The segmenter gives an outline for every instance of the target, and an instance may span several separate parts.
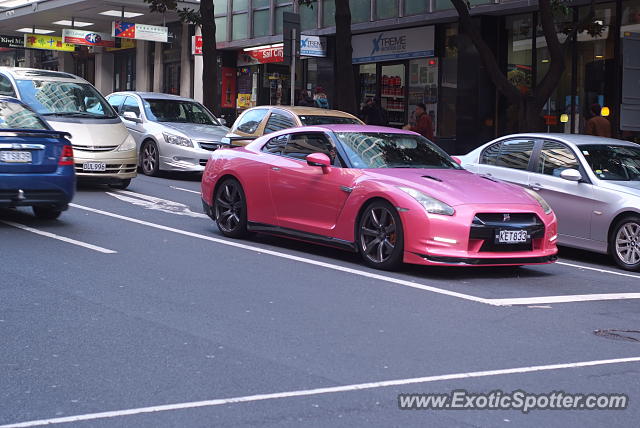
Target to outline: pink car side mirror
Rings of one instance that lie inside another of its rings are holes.
[[[331,166],[331,160],[326,154],[322,153],[313,153],[306,156],[307,164],[311,166],[318,166],[324,168]]]
[[[462,165],[462,161],[457,157],[456,156],[452,156],[452,158],[457,164]]]

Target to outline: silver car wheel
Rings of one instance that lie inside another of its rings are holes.
[[[626,264],[633,265],[640,263],[640,224],[633,222],[628,222],[621,225],[616,235],[615,242],[615,249],[617,257]]]
[[[146,174],[153,173],[156,169],[156,162],[157,150],[155,144],[147,143],[144,148],[142,158],[142,166],[143,170]]]
[[[360,232],[360,248],[363,255],[372,262],[378,264],[387,261],[394,253],[397,235],[396,234],[396,226],[394,218],[387,208],[378,206],[370,208],[365,214],[361,223]]]

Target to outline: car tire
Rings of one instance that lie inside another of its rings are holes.
[[[43,220],[55,220],[61,215],[62,211],[58,208],[49,207],[34,206],[32,209],[36,218]]]
[[[377,269],[386,270],[396,270],[402,265],[404,249],[404,233],[401,219],[395,207],[386,201],[377,200],[370,203],[365,207],[358,221],[356,235],[356,241],[357,249],[362,259],[367,265]]]
[[[248,236],[247,225],[247,207],[245,194],[240,183],[235,179],[231,178],[227,178],[217,187],[214,196],[214,217],[219,230],[225,236],[235,238],[243,238]]]
[[[140,152],[140,164],[143,174],[150,176],[157,176],[159,172],[159,154],[158,147],[155,142],[151,141],[146,141],[142,146]]]
[[[631,215],[622,218],[614,224],[609,240],[609,250],[610,254],[618,266],[626,270],[635,271],[640,269],[640,216],[635,215]]]
[[[112,188],[116,189],[123,190],[127,189],[131,182],[131,179],[124,179],[117,182],[111,183],[108,185]]]

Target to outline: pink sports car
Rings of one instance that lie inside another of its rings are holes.
[[[239,238],[251,232],[268,233],[357,252],[367,265],[382,269],[396,269],[402,262],[427,265],[516,265],[549,263],[556,260],[557,223],[555,215],[547,203],[533,191],[468,172],[437,146],[416,133],[389,128],[358,125],[327,125],[283,130],[261,137],[245,147],[215,150],[207,164],[202,181],[202,196],[204,209],[225,236]]]

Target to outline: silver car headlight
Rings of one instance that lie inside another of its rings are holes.
[[[455,212],[454,208],[439,200],[431,197],[415,189],[407,187],[397,187],[412,197],[422,205],[426,212],[434,214],[438,214],[442,215],[453,216]]]
[[[116,150],[117,151],[125,151],[134,150],[136,147],[136,143],[134,139],[131,135],[128,135],[125,139]]]
[[[186,147],[193,147],[193,145],[192,141],[188,138],[168,133],[163,133],[164,138],[167,143]]]
[[[547,214],[551,214],[552,210],[551,206],[536,192],[530,189],[524,188],[525,191],[538,202],[543,209],[546,215]]]

